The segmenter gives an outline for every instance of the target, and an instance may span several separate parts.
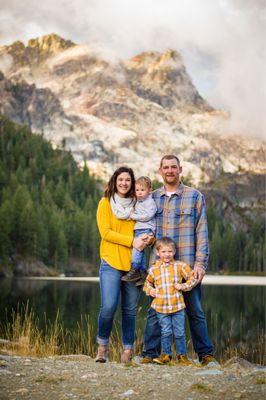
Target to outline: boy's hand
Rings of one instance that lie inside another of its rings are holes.
[[[182,290],[182,284],[177,283],[177,284],[174,285],[175,289],[180,290],[178,291]]]
[[[156,289],[154,288],[152,289],[150,289],[150,296],[155,298],[156,296]]]

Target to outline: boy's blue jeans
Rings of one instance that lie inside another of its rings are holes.
[[[101,345],[108,345],[110,335],[112,329],[114,316],[119,302],[120,294],[121,296],[122,328],[122,343],[124,349],[132,349],[133,347],[135,336],[135,329],[136,317],[140,295],[140,288],[135,286],[134,283],[121,281],[121,277],[123,276],[124,272],[111,267],[108,263],[103,260],[101,262],[99,277],[100,275],[101,306],[98,321],[97,343]]]
[[[186,306],[186,313],[188,315],[193,346],[200,359],[204,356],[213,354],[213,346],[209,338],[206,320],[201,304],[201,284],[199,284],[189,292],[183,292],[183,294]],[[148,313],[144,336],[144,345],[143,356],[146,357],[154,358],[159,356],[161,352],[161,330],[155,310],[150,307]]]
[[[139,251],[137,249],[133,248],[132,253],[131,267],[138,270],[142,271],[146,271],[146,259],[145,250]],[[147,228],[148,229],[138,229],[134,231],[134,237],[137,237],[141,235],[146,233],[149,234],[154,235],[153,231],[152,230]]]
[[[185,325],[185,313],[184,309],[171,314],[165,314],[157,312],[157,316],[161,330],[161,351],[163,354],[172,355],[172,337],[174,336],[175,347],[177,355],[186,354],[186,348]]]

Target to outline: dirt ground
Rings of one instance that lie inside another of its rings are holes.
[[[46,400],[85,399],[138,399],[151,400],[159,399],[174,400],[183,399],[187,400],[218,399],[228,400],[241,399],[254,399],[261,400],[266,398],[266,369],[249,363],[242,359],[231,359],[224,366],[212,368],[193,366],[186,367],[176,366],[161,366],[153,364],[141,365],[134,363],[130,365],[111,362],[104,364],[95,363],[90,357],[82,355],[75,355],[39,358],[0,355],[0,400],[17,399]]]

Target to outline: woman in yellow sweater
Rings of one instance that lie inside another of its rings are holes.
[[[97,222],[101,238],[100,251],[101,262],[99,276],[100,276],[101,306],[98,321],[98,329],[97,336],[98,350],[96,362],[106,362],[108,354],[108,345],[113,323],[113,320],[121,294],[122,330],[122,335],[123,351],[121,359],[122,362],[129,362],[132,357],[135,332],[135,326],[138,303],[140,295],[140,288],[135,286],[134,283],[121,281],[121,277],[130,270],[131,264],[131,252],[133,247],[141,251],[146,245],[147,234],[134,238],[133,231],[135,221],[129,220],[121,220],[116,218],[113,213],[110,204],[110,199],[119,196],[119,200],[134,203],[134,191],[135,181],[134,174],[131,168],[123,167],[119,167],[114,173],[110,179],[105,190],[104,197],[100,200],[97,211]]]

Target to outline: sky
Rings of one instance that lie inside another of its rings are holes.
[[[230,112],[232,116],[230,130],[266,138],[266,0],[70,0],[47,0],[38,3],[34,0],[0,0],[0,45],[9,44],[16,40],[28,41],[28,39],[51,33],[56,33],[77,43],[98,43],[120,57],[127,58],[147,50],[165,51],[168,47],[181,52],[186,67],[200,93],[211,105]]]

